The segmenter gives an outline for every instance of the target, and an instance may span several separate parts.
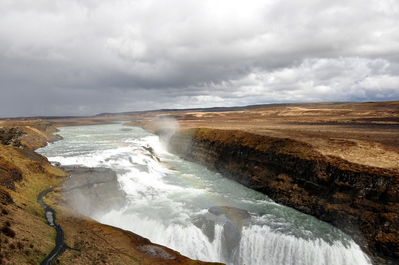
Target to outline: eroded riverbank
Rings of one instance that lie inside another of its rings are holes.
[[[37,203],[37,196],[43,190],[60,185],[63,181],[69,179],[69,175],[57,167],[52,166],[46,158],[32,151],[45,144],[52,137],[45,134],[56,132],[55,128],[47,128],[51,124],[46,122],[25,120],[20,122],[13,121],[9,125],[5,122],[1,122],[2,129],[10,133],[15,130],[17,134],[1,138],[0,153],[0,264],[39,264],[54,248],[55,229],[48,225],[41,205]],[[56,257],[55,261],[59,264],[142,264],[198,264],[215,264],[188,259],[177,252],[152,243],[147,239],[125,230],[101,224],[66,207],[60,188],[57,188],[46,196],[46,203],[57,212],[57,223],[61,223],[66,244],[71,247],[82,251],[67,251]],[[162,253],[169,253],[175,259],[167,259],[171,256],[162,256]],[[90,175],[88,171],[84,174]]]
[[[128,200],[126,207],[96,212],[93,217],[99,221],[126,229],[144,236],[159,244],[175,249],[194,259],[225,262],[229,264],[287,264],[288,260],[301,264],[320,264],[321,259],[325,264],[368,264],[368,260],[357,245],[352,240],[337,229],[312,217],[300,213],[290,208],[277,204],[261,193],[251,190],[197,164],[188,162],[167,152],[157,136],[136,127],[129,130],[119,124],[112,125],[65,128],[61,130],[64,140],[47,147],[43,151],[51,160],[58,161],[65,165],[89,165],[96,176],[96,167],[109,167],[117,172],[119,184],[127,194]],[[83,186],[91,186],[91,190],[95,193],[95,186],[84,181]],[[77,179],[72,170],[71,179]]]
[[[173,152],[188,160],[200,163],[250,188],[266,194],[276,201],[294,208],[330,223],[352,236],[359,245],[368,253],[373,256],[376,263],[397,264],[399,259],[399,203],[399,183],[396,170],[391,170],[359,165],[334,157],[326,157],[309,145],[295,140],[257,135],[240,131],[208,129],[193,129],[176,132],[170,140],[169,149]]]

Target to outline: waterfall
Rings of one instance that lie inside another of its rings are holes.
[[[96,167],[109,167],[117,172],[120,186],[127,194],[127,201],[124,208],[107,212],[95,212],[91,217],[100,222],[129,230],[149,239],[153,242],[176,250],[188,257],[205,261],[221,262],[231,265],[258,265],[273,264],[318,265],[371,264],[368,258],[351,238],[332,226],[288,207],[277,204],[265,195],[247,188],[197,164],[185,161],[165,150],[157,137],[139,128],[134,128],[130,131],[122,130],[120,124],[61,128],[60,134],[65,138],[38,151],[53,161],[57,161],[64,165],[77,165]]]

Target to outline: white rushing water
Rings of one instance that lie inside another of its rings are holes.
[[[62,128],[60,132],[64,139],[37,150],[51,161],[57,161],[64,165],[80,165],[90,167],[109,167],[117,172],[120,186],[128,194],[128,201],[122,210],[106,212],[97,212],[91,217],[100,222],[129,230],[149,239],[155,243],[167,246],[193,259],[239,265],[281,265],[285,264],[306,265],[371,264],[369,260],[352,239],[332,226],[292,209],[275,203],[266,196],[245,187],[197,164],[185,161],[174,155],[167,152],[156,136],[136,127],[125,127],[120,124],[84,126]],[[218,212],[207,210],[214,206],[228,206],[247,211],[251,218],[247,218],[239,210],[229,211],[224,208],[212,208]]]

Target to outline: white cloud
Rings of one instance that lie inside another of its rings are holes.
[[[160,1],[142,0],[92,1],[6,0],[0,7],[0,88],[31,107],[29,114],[49,112],[60,114],[67,109],[80,114],[96,114],[104,106],[108,111],[176,107],[236,105],[284,101],[380,100],[398,99],[399,55],[399,2],[395,0],[348,0],[326,1],[306,0],[290,1],[286,0],[210,1],[180,0]],[[35,95],[48,101],[69,106],[45,110],[29,99],[23,99],[24,90],[34,91]],[[27,110],[2,97],[0,110],[3,116],[24,115]],[[60,94],[70,95],[81,98],[73,109],[74,102],[66,103],[58,99]],[[98,96],[95,103],[86,95],[90,92],[108,97]]]
[[[146,53],[146,47],[141,38],[139,30],[131,28],[127,29],[124,35],[117,38],[110,38],[107,40],[106,47],[116,52],[121,58],[131,60],[139,60],[145,57]]]

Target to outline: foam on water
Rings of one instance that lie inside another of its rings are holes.
[[[60,133],[65,139],[38,150],[52,161],[57,161],[64,165],[79,165],[91,167],[109,167],[116,171],[121,188],[127,193],[128,199],[124,208],[118,211],[113,210],[107,213],[97,212],[91,217],[101,222],[126,229],[145,237],[156,243],[170,247],[191,258],[207,261],[216,261],[232,264],[262,265],[269,264],[293,264],[297,265],[322,264],[334,265],[343,264],[371,264],[367,257],[351,239],[337,229],[312,217],[273,202],[267,196],[246,188],[215,173],[202,166],[182,160],[178,157],[167,152],[157,137],[139,128],[134,128],[130,131],[121,130],[122,126],[118,124],[112,125],[89,126],[62,128]],[[223,212],[218,216],[207,210],[214,206],[228,206],[249,211],[250,219],[244,221],[230,212]]]

